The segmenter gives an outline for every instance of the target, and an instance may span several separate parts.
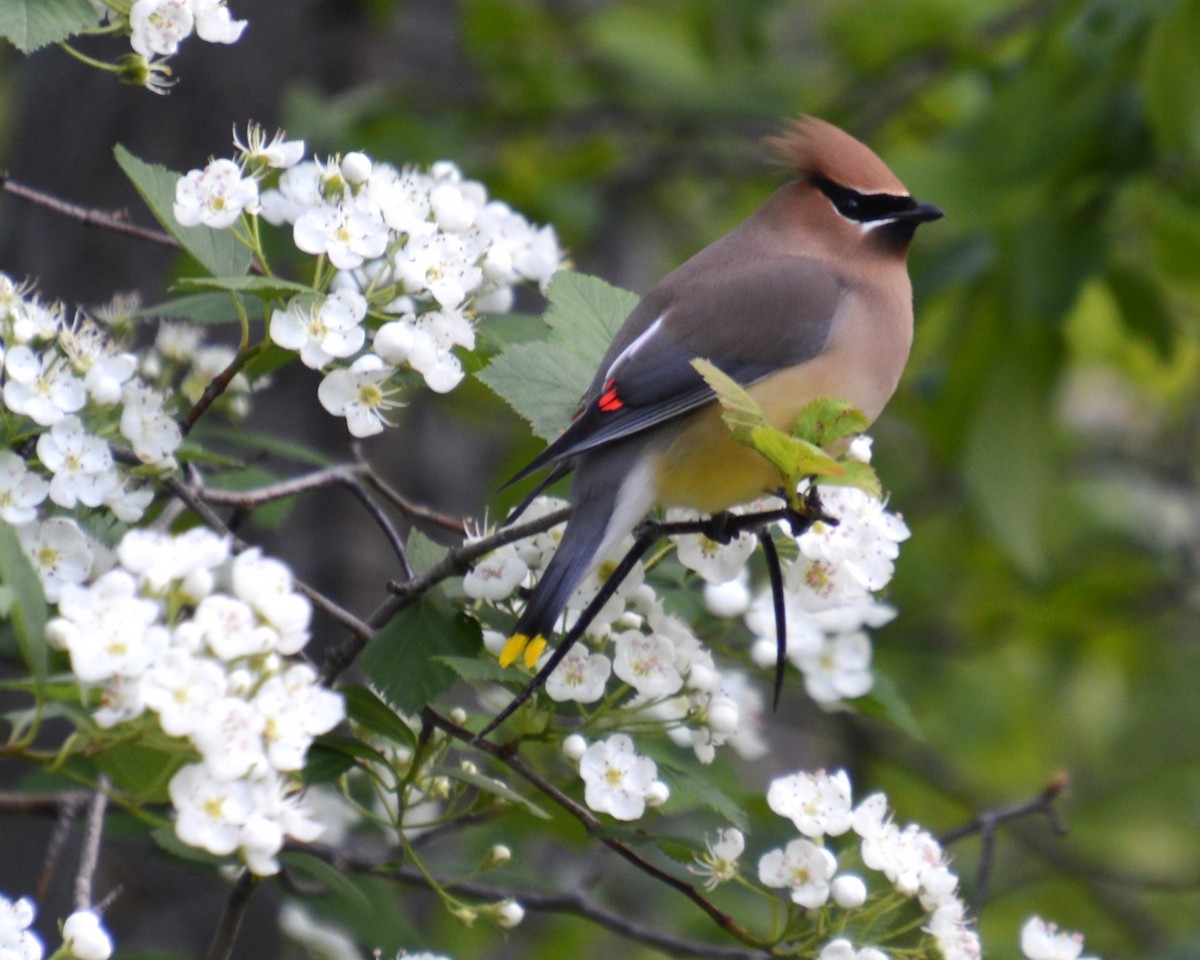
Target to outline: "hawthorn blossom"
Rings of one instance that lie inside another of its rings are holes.
[[[70,416],[61,420],[39,436],[36,447],[39,460],[53,475],[49,488],[50,500],[67,509],[75,508],[77,502],[90,507],[98,507],[120,484],[120,478],[116,470],[108,443],[88,433],[78,417]]]
[[[38,574],[47,600],[56,603],[66,585],[82,583],[89,575],[93,561],[93,552],[87,537],[72,518],[53,517],[42,522],[32,522],[16,529],[22,547]]]
[[[705,888],[711,891],[721,884],[728,882],[737,876],[739,869],[738,861],[744,851],[745,839],[741,831],[733,827],[717,830],[716,842],[706,839],[706,853],[695,857],[697,862],[687,868],[694,874],[705,877],[704,884]]]
[[[178,425],[165,410],[165,400],[161,393],[137,379],[124,385],[122,395],[123,404],[119,427],[121,435],[130,441],[135,453],[142,462],[170,468],[174,463],[173,454],[182,442],[182,433]]]
[[[528,574],[528,567],[511,544],[496,550],[481,559],[462,579],[463,592],[470,598],[498,602],[511,596]]]
[[[1023,925],[1020,935],[1020,947],[1027,960],[1096,960],[1091,957],[1081,957],[1083,949],[1083,937],[1079,933],[1059,931],[1055,924],[1046,922],[1037,916],[1033,916]]]
[[[397,391],[385,389],[385,384],[396,371],[375,354],[363,354],[347,369],[333,369],[322,381],[318,388],[318,399],[329,413],[346,418],[349,431],[353,436],[361,438],[380,433],[388,422],[384,416],[385,412],[401,404],[392,398]]]
[[[227,159],[212,160],[203,170],[192,170],[177,181],[173,213],[177,222],[184,227],[206,226],[215,229],[225,229],[233,225],[244,212],[255,212],[258,202],[258,183],[253,177],[244,177],[241,169],[234,161]]]
[[[0,957],[9,960],[43,960],[43,946],[36,933],[30,930],[36,913],[33,901],[26,897],[13,901],[0,894]]]
[[[768,788],[767,797],[768,806],[775,813],[791,819],[801,834],[814,839],[827,835],[838,836],[850,829],[852,814],[851,791],[849,778],[845,771],[839,770],[832,774],[822,771],[812,774],[801,772],[773,780]]]
[[[818,653],[799,657],[798,661],[804,674],[805,688],[811,698],[821,704],[833,704],[843,699],[859,697],[869,692],[874,684],[874,677],[870,670],[872,654],[870,639],[864,632],[858,632],[825,638]]]
[[[570,700],[581,703],[592,703],[600,699],[604,694],[607,682],[613,668],[610,660],[603,654],[589,651],[584,644],[576,644],[566,655],[546,680],[545,687],[547,695],[557,702]]]
[[[856,948],[850,940],[843,938],[836,938],[825,945],[817,956],[816,960],[888,960],[888,955],[877,948],[873,947]]]
[[[176,53],[180,43],[192,33],[195,22],[192,0],[137,0],[130,9],[129,18],[131,32],[130,43],[136,52],[146,57],[155,55],[170,56]]]
[[[623,734],[615,734],[589,746],[580,761],[580,773],[585,783],[585,801],[590,809],[600,813],[607,813],[619,820],[628,821],[639,819],[645,813],[647,792],[656,781],[657,767],[653,760],[636,753],[631,738]]]
[[[340,270],[353,270],[362,265],[364,261],[380,257],[388,246],[388,231],[382,223],[368,212],[349,202],[338,205],[325,205],[309,208],[299,215],[294,224],[293,235],[295,245],[305,253],[326,255],[331,263]]]
[[[760,858],[758,869],[759,880],[766,886],[789,888],[792,901],[808,909],[822,906],[830,896],[830,882],[837,868],[836,858],[829,850],[807,839],[792,840],[784,849],[771,850]]]
[[[343,288],[333,291],[327,298],[315,300],[307,297],[295,297],[284,310],[274,310],[270,323],[270,337],[279,346],[299,352],[302,362],[311,369],[321,369],[334,359],[346,358],[358,352],[365,340],[365,331],[361,324],[367,312],[367,301],[356,291]]]
[[[684,681],[675,664],[675,648],[666,636],[655,633],[647,635],[638,630],[622,632],[614,637],[616,652],[613,664],[613,671],[620,679],[629,684],[642,696],[652,699],[671,695],[682,689]]]
[[[86,402],[86,391],[81,380],[73,375],[66,360],[50,352],[39,354],[24,344],[9,349],[4,358],[6,378],[3,391],[4,404],[13,412],[27,416],[41,426],[46,427],[56,424],[66,416],[80,410]]]
[[[35,519],[37,515],[36,507],[44,501],[49,491],[49,484],[42,478],[29,470],[25,460],[11,451],[1,450],[0,455],[0,519],[13,525],[25,524]]]

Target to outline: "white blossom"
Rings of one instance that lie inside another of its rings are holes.
[[[592,703],[603,697],[608,679],[612,672],[612,664],[604,654],[589,651],[584,644],[576,644],[566,655],[546,680],[545,687],[548,696],[557,702],[572,701],[583,703]]]
[[[396,370],[374,354],[365,354],[357,359],[348,369],[335,369],[329,372],[318,387],[318,399],[329,413],[346,418],[349,431],[353,436],[362,438],[382,432],[386,423],[385,412],[399,405],[399,401],[391,399],[396,391],[385,389],[385,384]]]
[[[767,799],[769,808],[778,815],[791,819],[800,833],[811,838],[819,838],[824,835],[838,836],[850,829],[852,812],[851,789],[849,778],[845,771],[840,770],[830,774],[820,770],[814,774],[800,772],[773,780],[768,788]]]
[[[616,651],[612,670],[620,679],[629,684],[643,697],[654,698],[669,696],[679,691],[683,686],[683,678],[676,668],[674,647],[668,637],[655,633],[647,635],[636,629],[615,635],[613,639]]]
[[[711,841],[706,837],[706,853],[695,858],[697,862],[689,867],[690,872],[705,877],[704,884],[706,889],[713,890],[721,884],[728,882],[737,876],[739,869],[738,861],[745,849],[745,838],[741,831],[732,827],[718,830],[716,842]]]
[[[203,40],[213,43],[232,44],[240,38],[247,24],[245,20],[235,21],[226,5],[225,0],[191,0],[195,16],[195,27],[197,35]]]
[[[619,820],[629,821],[639,819],[645,812],[647,790],[657,779],[657,768],[653,760],[636,753],[632,740],[625,734],[614,734],[589,746],[580,761],[580,773],[585,783],[585,801],[590,809],[602,813],[607,813]]]
[[[145,57],[156,55],[170,56],[176,53],[180,43],[192,33],[195,22],[192,0],[137,0],[130,9],[129,18],[131,31],[130,43],[134,50]]]
[[[270,323],[270,337],[279,346],[299,352],[302,362],[312,369],[321,369],[334,359],[346,358],[358,352],[365,340],[365,331],[361,324],[367,312],[367,302],[358,291],[341,288],[318,300],[306,297],[295,297],[284,310],[274,310]]]
[[[3,391],[4,404],[12,411],[29,417],[41,426],[52,426],[68,415],[79,411],[86,403],[86,391],[81,380],[73,375],[66,360],[51,353],[39,354],[23,344],[9,349],[4,358],[6,378]]]
[[[0,956],[6,960],[42,960],[44,951],[42,943],[36,934],[30,930],[36,913],[33,901],[26,897],[12,901],[0,893]]]
[[[301,251],[312,254],[325,254],[334,266],[343,270],[352,270],[362,265],[364,261],[381,257],[388,245],[388,232],[385,226],[368,212],[351,203],[337,205],[327,204],[307,209],[296,219],[293,231],[294,242]]]
[[[108,443],[88,433],[77,416],[68,416],[40,435],[37,442],[38,458],[53,475],[49,489],[50,500],[67,509],[74,508],[78,502],[90,507],[97,507],[121,484]]]
[[[92,910],[76,910],[64,921],[62,929],[63,949],[76,960],[109,960],[114,948],[111,936],[105,928],[98,914]]]
[[[54,517],[42,522],[33,522],[17,528],[22,547],[39,575],[46,598],[53,602],[58,600],[66,585],[82,583],[90,574],[94,554],[87,538],[72,518]]]
[[[11,451],[1,450],[0,455],[0,518],[11,525],[21,525],[34,520],[37,515],[37,506],[44,501],[49,491],[49,484],[42,478],[29,470],[25,460]]]
[[[1033,916],[1023,925],[1020,935],[1020,948],[1027,960],[1095,960],[1095,958],[1082,958],[1083,938],[1080,933],[1061,931],[1052,923],[1048,923],[1037,916]]]
[[[258,183],[253,177],[244,177],[238,164],[228,159],[215,159],[202,170],[192,170],[177,181],[173,211],[176,222],[185,227],[206,226],[215,229],[225,229],[233,225],[244,211],[255,212],[258,202]]]
[[[141,462],[169,468],[174,466],[174,453],[182,441],[182,433],[178,425],[165,410],[165,400],[161,393],[137,379],[124,385],[122,396],[122,411],[119,428],[121,433],[132,445],[135,453]]]
[[[820,907],[828,900],[830,892],[829,884],[837,868],[836,858],[829,850],[807,839],[798,839],[790,842],[786,848],[769,851],[759,860],[758,871],[759,879],[765,886],[789,888],[792,901],[806,908]]]

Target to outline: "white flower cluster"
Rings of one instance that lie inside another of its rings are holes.
[[[36,934],[30,930],[36,911],[33,902],[25,896],[13,902],[0,893],[0,960],[43,960],[44,946]],[[109,960],[113,952],[113,943],[98,914],[91,910],[84,909],[73,912],[62,924],[63,947],[54,955],[77,960]]]
[[[742,756],[753,759],[766,751],[756,729],[764,703],[760,692],[741,671],[719,669],[710,650],[696,636],[684,620],[666,612],[638,564],[588,626],[584,640],[573,647],[546,681],[546,694],[557,702],[595,703],[611,692],[610,685],[627,694],[619,703],[629,723],[644,729],[648,723],[660,725],[679,746],[691,747],[702,763],[712,762],[717,747],[728,743]],[[463,580],[466,596],[519,614],[518,587],[535,583],[553,555],[561,535],[561,525],[539,535],[500,548],[483,558]],[[566,605],[567,624],[571,624],[595,597],[613,567],[606,562],[581,583]],[[562,500],[541,496],[523,514],[530,521],[566,506]],[[485,644],[498,655],[506,640],[501,634],[485,632]],[[529,666],[541,666],[549,655],[533,648]],[[632,544],[631,537],[613,551],[619,558]]]
[[[982,955],[978,937],[966,921],[965,906],[957,895],[958,878],[951,872],[941,846],[931,834],[914,824],[901,828],[895,824],[883,793],[875,793],[854,807],[849,779],[844,771],[818,773],[801,772],[774,780],[767,791],[769,809],[791,820],[802,837],[763,855],[758,862],[758,878],[765,886],[786,889],[793,902],[808,909],[821,908],[831,901],[839,908],[852,911],[865,905],[871,893],[866,882],[856,874],[838,874],[838,857],[825,841],[852,831],[860,840],[859,858],[868,869],[882,873],[894,891],[907,898],[916,898],[930,917],[923,929],[932,935],[944,960],[977,960]],[[820,960],[877,960],[885,955],[874,948],[857,949],[841,937],[826,945]]]
[[[229,541],[199,527],[179,536],[137,529],[125,534],[116,551],[117,564],[88,585],[66,584],[58,601],[59,615],[47,625],[47,642],[69,654],[73,672],[84,684],[102,687],[94,719],[103,729],[134,721],[149,709],[168,736],[186,738],[202,759],[177,771],[169,785],[179,839],[219,856],[239,852],[252,871],[264,876],[278,871],[276,856],[288,836],[308,842],[322,831],[298,800],[293,780],[314,737],[331,729],[344,717],[342,697],[318,685],[314,668],[286,660],[307,644],[311,609],[307,599],[294,591],[289,568],[252,548],[232,558]]]
[[[128,24],[131,45],[135,52],[148,59],[156,57],[166,58],[175,54],[182,42],[194,33],[203,40],[211,43],[232,44],[239,39],[247,24],[246,20],[234,21],[224,0],[136,0],[129,9]],[[106,5],[101,5],[101,11],[107,15],[111,12]]]
[[[235,160],[218,159],[178,180],[174,215],[182,225],[233,228],[245,213],[277,225],[291,224],[295,246],[336,268],[330,288],[296,296],[271,314],[268,333],[275,344],[298,353],[305,366],[326,372],[317,396],[329,413],[346,418],[349,431],[358,438],[380,433],[389,422],[387,412],[400,405],[401,370],[413,370],[435,392],[450,392],[465,375],[455,350],[475,348],[474,315],[509,311],[517,284],[532,282],[545,285],[564,259],[552,226],[536,227],[504,203],[489,199],[483,185],[466,179],[452,162],[436,163],[428,172],[378,163],[358,151],[322,160],[303,160],[303,141],[267,140],[260,127],[252,126]]]
[[[875,597],[891,581],[900,543],[911,534],[900,516],[887,510],[883,501],[855,487],[819,487],[823,510],[838,523],[819,522],[795,539],[783,523],[778,528],[795,544],[792,551],[783,550],[788,660],[802,672],[807,693],[820,705],[828,706],[867,694],[873,686],[871,641],[866,629],[880,627],[895,617],[895,610]],[[709,612],[722,617],[744,615],[746,625],[757,638],[750,655],[759,667],[773,668],[776,661],[776,629],[773,597],[768,587],[751,596],[745,564],[754,551],[755,539],[746,533],[725,545],[698,534],[675,537],[679,561],[706,579],[705,596]],[[861,436],[851,446],[850,455],[869,463],[871,438]],[[739,508],[736,512],[755,512],[779,506],[779,500],[767,499]],[[694,512],[670,511],[668,520],[695,518]],[[788,552],[795,554],[795,560],[785,560]]]
[[[70,319],[61,305],[42,302],[27,283],[19,285],[0,272],[0,354],[4,375],[2,409],[10,437],[21,439],[24,455],[0,449],[0,518],[17,527],[22,542],[41,577],[47,598],[56,600],[64,584],[82,582],[94,566],[98,551],[73,519],[61,516],[45,519],[45,502],[68,511],[106,509],[121,523],[138,522],[153,498],[153,490],[140,481],[145,469],[167,470],[175,468],[174,454],[183,436],[168,412],[166,395],[137,377],[137,359],[120,348],[94,319],[80,314]],[[136,471],[115,461],[110,443],[128,446],[145,467]]]

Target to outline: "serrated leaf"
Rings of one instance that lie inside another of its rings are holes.
[[[339,689],[345,700],[347,714],[349,718],[369,731],[394,742],[410,748],[415,748],[417,744],[417,736],[410,726],[370,689],[359,685],[352,685]]]
[[[173,212],[176,184],[181,175],[160,165],[145,163],[120,145],[114,147],[114,156],[160,224],[203,266],[214,276],[224,278],[246,274],[251,262],[251,253],[237,241],[230,232],[202,227],[183,227],[175,219]]]
[[[181,278],[173,284],[173,289],[186,293],[201,290],[221,290],[233,293],[246,293],[261,297],[286,299],[296,295],[315,295],[315,291],[310,287],[300,283],[280,278],[250,275],[233,276],[195,277]]]
[[[443,656],[464,656],[477,653],[481,646],[481,633],[478,624],[453,607],[439,591],[431,590],[402,610],[370,640],[362,656],[362,668],[387,702],[402,713],[415,714],[456,682],[456,673],[438,659]]]
[[[833,398],[822,398],[811,402],[803,408],[791,430],[792,435],[803,439],[819,447],[826,447],[838,440],[859,435],[866,431],[869,425],[867,416],[844,400]]]
[[[706,359],[693,359],[691,364],[713,390],[722,408],[722,418],[737,438],[741,439],[751,430],[757,427],[769,427],[763,409],[744,388],[710,361]]]
[[[427,570],[440,562],[444,558],[448,551],[447,547],[434,541],[419,530],[415,528],[410,532],[406,542],[406,551],[413,568],[419,571]]]
[[[454,657],[439,657],[438,659],[452,669],[461,678],[470,682],[485,682],[508,683],[524,680],[523,676],[511,668],[503,668],[493,659]]]
[[[317,857],[300,851],[289,850],[280,854],[280,862],[290,870],[316,881],[326,887],[330,893],[346,899],[355,909],[370,910],[371,906],[369,899],[353,882],[334,867]]]
[[[0,521],[0,582],[11,594],[10,614],[23,659],[40,689],[47,676],[49,651],[44,639],[47,606],[41,582],[35,569],[22,548],[15,529],[6,522]]]
[[[504,799],[511,803],[521,806],[537,818],[545,820],[551,819],[551,815],[532,801],[514,791],[503,782],[478,774],[470,773],[459,768],[447,767],[439,767],[432,772],[470,785],[481,791]]]
[[[739,804],[717,787],[710,778],[697,776],[684,767],[659,761],[659,765],[663,767],[669,772],[673,793],[678,796],[685,796],[707,806],[722,816],[731,824],[746,834],[750,834],[750,824],[746,813]]]
[[[849,486],[858,488],[878,499],[883,499],[883,487],[878,475],[872,465],[860,461],[848,460],[837,461],[843,472],[840,476],[823,476],[820,481],[822,485],[831,486]]]
[[[839,462],[818,447],[801,438],[791,436],[769,425],[752,428],[743,442],[757,451],[779,469],[785,478],[787,488],[792,489],[804,477],[842,477],[846,471]]]
[[[553,278],[547,292],[549,305],[543,319],[549,331],[544,341],[520,343],[506,347],[476,376],[529,422],[535,434],[548,441],[557,435],[566,425],[620,325],[637,304],[637,296],[594,277],[562,270]]]
[[[76,34],[98,25],[99,17],[94,7],[86,0],[4,0],[0,5],[0,35],[9,41],[23,53],[28,54],[47,45],[60,42]]]
[[[143,803],[164,803],[169,800],[168,785],[171,779],[192,757],[189,747],[181,739],[176,749],[163,748],[139,740],[117,743],[107,747],[95,757],[96,768],[108,775],[114,787],[124,794]]]

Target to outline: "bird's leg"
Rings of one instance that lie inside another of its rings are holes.
[[[728,511],[722,511],[711,515],[705,522],[702,535],[715,542],[724,545],[729,544],[737,534],[731,527],[735,515]]]
[[[783,574],[777,549],[771,535],[769,528],[759,528],[758,536],[766,561],[772,593],[776,629],[777,651],[774,682],[773,710],[777,710],[781,694],[786,662],[787,642],[787,626]]]
[[[810,484],[801,497],[782,489],[777,493],[785,502],[786,516],[792,535],[798,537],[820,521],[835,527],[840,521],[825,513],[821,501],[817,484]]]
[[[637,528],[634,544],[601,586],[596,595],[580,615],[572,627],[536,674],[506,707],[496,716],[474,737],[475,741],[481,740],[504,722],[538,690],[544,685],[548,677],[582,636],[602,608],[613,595],[648,549],[661,536],[658,524],[647,522]]]

